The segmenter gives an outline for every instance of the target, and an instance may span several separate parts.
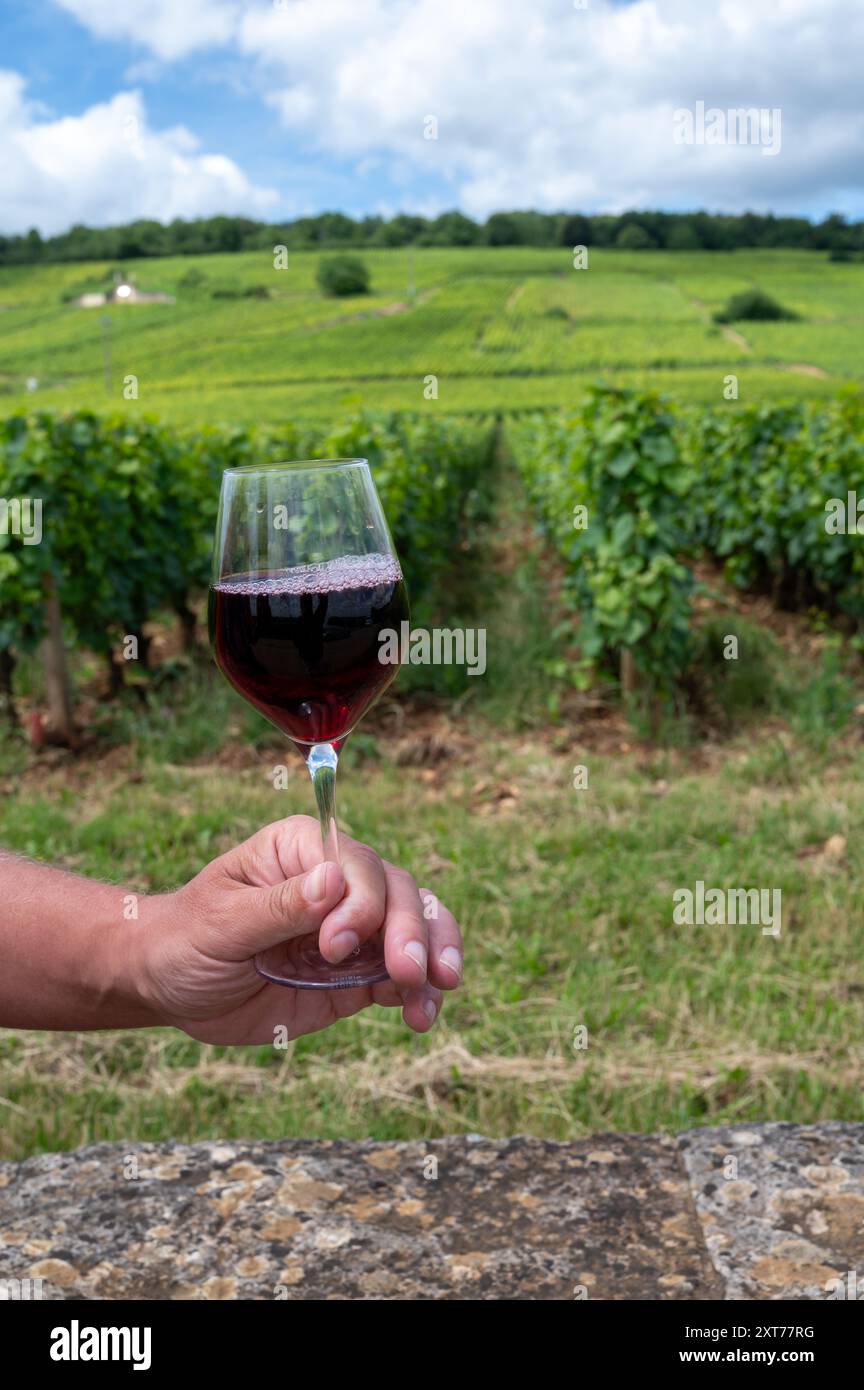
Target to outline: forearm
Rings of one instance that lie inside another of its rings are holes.
[[[0,852],[0,1027],[76,1030],[146,1026],[159,1022],[145,1003],[142,987],[142,939],[155,900],[131,895],[127,889],[94,881]]]

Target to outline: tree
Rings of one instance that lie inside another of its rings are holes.
[[[481,230],[478,224],[456,209],[442,214],[432,222],[430,229],[435,244],[457,246],[474,245],[480,240]]]
[[[682,219],[673,225],[666,240],[665,244],[668,249],[689,251],[701,249],[701,243],[698,235],[691,222]]]
[[[39,231],[35,228],[31,228],[28,232],[25,239],[25,245],[31,259],[36,260],[41,258],[43,250],[43,242]]]
[[[512,245],[520,244],[520,236],[519,229],[513,216],[507,213],[494,213],[487,220],[485,227],[485,239],[486,243],[493,246]]]
[[[631,222],[621,228],[615,240],[615,246],[621,249],[639,250],[656,248],[656,243],[642,225],[637,222]]]
[[[339,212],[323,212],[318,219],[320,230],[319,239],[323,245],[335,242],[350,243],[355,239],[357,231],[357,224],[349,217]]]
[[[811,246],[818,250],[849,249],[854,245],[854,232],[847,226],[844,216],[833,212],[812,230],[810,241]]]
[[[420,216],[402,213],[387,221],[374,215],[361,220],[333,211],[274,225],[244,217],[223,215],[189,220],[175,219],[164,225],[152,219],[139,219],[118,227],[93,228],[77,223],[61,234],[43,239],[38,230],[0,236],[0,264],[63,263],[92,260],[105,261],[167,255],[192,255],[250,250],[264,251],[279,243],[298,250],[319,247],[434,245],[622,246],[640,250],[647,246],[728,251],[741,247],[799,247],[804,249],[864,251],[864,221],[850,222],[835,212],[816,226],[805,219],[747,212],[740,215],[636,210],[617,215],[550,214],[529,209],[492,213],[483,227],[455,208],[430,221]]]
[[[593,244],[601,246],[609,246],[613,244],[619,228],[619,220],[615,217],[608,215],[601,215],[591,218],[591,227]]]
[[[166,249],[166,229],[158,221],[141,219],[130,224],[122,231],[116,249],[116,255],[123,259],[129,259],[164,254]],[[231,245],[220,249],[237,249]],[[224,221],[228,219],[217,219]]]
[[[579,214],[573,214],[565,217],[561,225],[559,241],[561,245],[570,247],[592,244],[592,233],[591,222],[586,216]]]
[[[360,235],[360,240],[363,244],[368,245],[374,244],[379,237],[385,220],[381,217],[376,215],[364,217],[359,225]]]
[[[399,214],[383,225],[381,232],[381,243],[386,246],[403,246],[417,241],[429,226],[427,219],[417,216],[406,214]]]

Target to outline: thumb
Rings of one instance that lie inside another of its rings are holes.
[[[232,939],[241,958],[247,959],[273,945],[317,930],[327,915],[340,900],[345,892],[345,880],[340,866],[333,862],[323,862],[307,872],[284,880],[274,885],[249,890],[241,897],[242,907],[233,924]]]

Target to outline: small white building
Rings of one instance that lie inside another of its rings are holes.
[[[125,278],[115,273],[115,283],[111,290],[104,292],[92,292],[84,294],[74,301],[76,307],[87,308],[101,307],[108,304],[170,303],[176,302],[173,296],[160,292],[147,293],[138,289],[131,277]]]

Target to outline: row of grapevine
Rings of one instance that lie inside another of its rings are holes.
[[[511,425],[507,435],[539,523],[565,564],[568,589],[579,614],[578,642],[584,665],[596,667],[623,655],[656,694],[672,689],[686,670],[691,651],[692,563],[704,554],[723,561],[729,578],[740,586],[768,591],[779,605],[841,613],[860,624],[864,618],[864,542],[829,524],[831,499],[841,499],[844,517],[849,492],[864,501],[864,396],[849,393],[827,403],[700,409],[676,406],[655,394],[596,387],[571,412],[527,416]]]
[[[692,479],[688,527],[691,551],[703,550],[724,561],[728,576],[739,585],[769,592],[779,606],[802,609],[811,606],[848,615],[857,624],[864,620],[864,545],[853,536],[831,525],[833,508],[826,513],[826,503],[839,499],[845,516],[849,491],[864,500],[864,396],[849,394],[823,405],[779,405],[748,408],[731,414],[721,411],[684,413],[681,423],[682,454]]]
[[[136,634],[142,644],[144,624],[171,609],[191,627],[191,600],[207,583],[222,469],[294,458],[366,457],[370,460],[415,605],[427,609],[446,604],[446,582],[452,559],[484,516],[488,496],[492,434],[489,424],[360,414],[328,433],[292,427],[176,429],[148,420],[80,412],[69,415],[46,413],[12,417],[0,424],[0,672],[9,692],[14,656],[37,645],[61,613],[66,642],[109,657],[123,635]],[[41,507],[41,537],[30,545],[20,533],[20,507]]]
[[[559,417],[539,415],[520,421],[507,433],[541,526],[565,562],[568,593],[580,614],[579,645],[585,667],[601,664],[610,654],[622,657],[622,682],[627,688],[642,679],[657,693],[670,689],[686,665],[689,653],[692,574],[678,559],[686,540],[683,517],[689,481],[675,434],[675,421],[661,397],[594,387],[574,411]]]

